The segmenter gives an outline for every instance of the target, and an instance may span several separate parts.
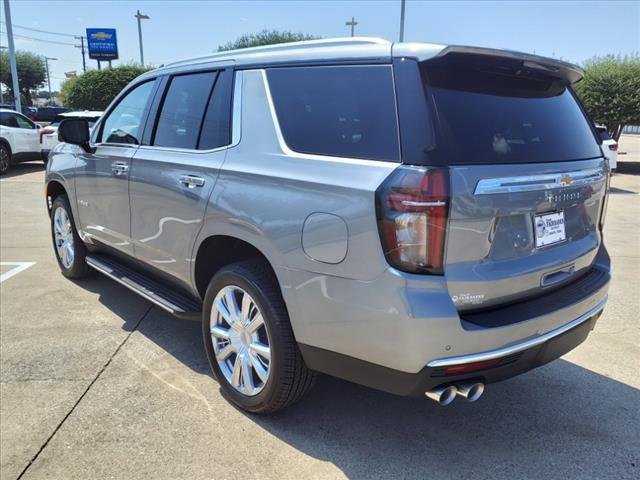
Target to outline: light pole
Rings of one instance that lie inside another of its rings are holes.
[[[45,61],[48,87],[49,97],[49,105],[53,104],[52,103],[52,96],[50,78],[49,67],[48,62],[49,60],[54,61],[59,59],[56,58],[44,56]]]
[[[401,11],[400,26],[400,30],[399,41],[403,43],[404,37],[404,31],[405,11],[405,0],[401,0]]]
[[[143,46],[142,35],[141,24],[141,20],[147,19],[151,18],[147,15],[141,14],[141,13],[138,9],[137,12],[134,16],[137,20],[138,28],[139,39],[140,55],[140,62],[143,67],[144,65]]]
[[[15,48],[14,44],[10,9],[9,0],[4,0],[5,17],[5,23],[7,31],[10,65],[12,80],[12,85],[14,96],[14,100],[16,111],[21,112],[21,103],[17,68]]]
[[[83,36],[74,36],[74,39],[76,39],[80,40],[81,44],[79,45],[75,45],[76,48],[80,48],[81,50],[83,65],[83,72],[86,72],[85,50],[85,46],[84,43],[85,37]]]
[[[354,37],[354,30],[355,26],[359,23],[354,19],[356,18],[352,17],[351,21],[345,22],[345,25],[351,27],[351,37]]]

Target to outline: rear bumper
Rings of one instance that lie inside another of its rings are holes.
[[[432,361],[418,373],[412,374],[384,367],[343,355],[302,344],[300,349],[309,368],[373,388],[403,396],[421,396],[427,391],[441,385],[473,380],[487,384],[502,381],[526,372],[558,358],[584,342],[595,325],[603,310],[607,299],[605,298],[596,307],[570,322],[546,334],[499,349],[455,357],[448,357]],[[446,372],[449,367],[486,362],[490,360],[498,360],[493,366],[462,374],[453,374]]]

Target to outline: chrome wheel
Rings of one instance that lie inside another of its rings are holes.
[[[269,335],[262,314],[251,296],[238,286],[226,286],[218,292],[214,300],[211,315],[210,330],[216,361],[223,375],[233,388],[244,395],[253,396],[261,392],[265,386],[270,374],[271,354]]]
[[[71,222],[69,216],[64,208],[59,207],[55,210],[54,217],[54,241],[58,257],[62,265],[67,269],[71,268],[74,260],[74,240]]]

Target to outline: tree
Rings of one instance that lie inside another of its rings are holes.
[[[640,57],[637,54],[625,57],[610,55],[602,57],[595,57],[585,63],[585,78],[576,85],[576,91],[584,104],[590,116],[598,123],[604,124],[613,138],[618,141],[625,125],[640,125]]]
[[[33,53],[25,51],[16,51],[16,62],[19,86],[22,101],[26,105],[32,105],[31,91],[35,90],[43,85],[46,79],[46,70],[44,60],[39,56]],[[13,90],[13,83],[8,52],[2,51],[0,54],[0,82],[5,85],[9,93],[15,98],[15,93]]]
[[[298,32],[271,30],[265,29],[256,34],[247,34],[243,35],[234,41],[225,44],[218,47],[218,51],[223,51],[247,48],[250,47],[285,43],[316,39],[320,38],[315,36]]]
[[[69,79],[62,83],[60,95],[63,105],[68,108],[85,110],[104,110],[124,87],[137,77],[150,69],[133,65],[129,65],[99,70],[90,70],[83,74]]]

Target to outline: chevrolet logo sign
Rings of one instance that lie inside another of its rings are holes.
[[[559,181],[561,185],[566,186],[572,185],[573,179],[570,175],[565,175],[561,177]]]
[[[105,32],[96,32],[98,33],[91,34],[91,38],[94,39],[102,40],[111,39],[113,35]]]

